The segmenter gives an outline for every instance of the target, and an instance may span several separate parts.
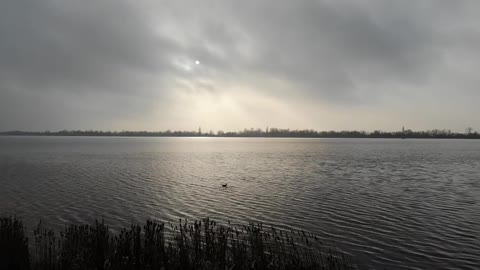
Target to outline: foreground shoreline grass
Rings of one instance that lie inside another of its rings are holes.
[[[181,220],[176,224],[166,224],[148,220],[142,225],[133,225],[129,228],[124,228],[118,233],[113,233],[103,221],[85,225],[66,225],[62,231],[56,232],[43,226],[41,222],[33,232],[33,239],[28,239],[26,229],[17,217],[0,217],[0,269],[207,269],[356,269],[350,258],[336,251],[334,247],[326,247],[315,235],[300,231],[283,231],[260,224],[251,224],[243,226],[221,225],[208,219],[192,222]]]

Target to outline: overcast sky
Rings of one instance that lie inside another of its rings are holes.
[[[295,1],[263,0],[176,1],[110,0],[0,0],[0,130],[43,130],[82,129],[121,130],[194,130],[201,126],[203,130],[236,130],[253,127],[311,128],[321,130],[399,130],[403,125],[414,130],[444,128],[463,132],[467,126],[480,130],[480,1],[422,0],[382,1],[352,0]]]

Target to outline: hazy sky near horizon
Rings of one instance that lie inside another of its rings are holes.
[[[0,130],[92,129],[111,130],[194,130],[201,126],[203,130],[235,130],[253,127],[311,128],[321,130],[399,130],[403,125],[412,129],[444,128],[463,132],[468,125],[480,131],[480,15],[480,1],[420,0],[391,1],[357,0],[346,1],[330,0],[305,1],[269,0],[168,1],[154,0],[0,0]]]

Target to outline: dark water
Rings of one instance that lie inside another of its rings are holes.
[[[421,269],[480,269],[480,141],[453,140],[312,139],[176,138],[86,138],[64,137],[0,137],[0,214],[17,213],[31,228],[40,218],[54,227],[69,223],[90,222],[96,218],[104,218],[109,225],[126,226],[132,222],[144,222],[146,218],[175,221],[179,218],[197,219],[207,217],[240,223],[256,221],[311,231],[326,239],[334,240],[338,248],[351,254],[371,268],[384,269],[416,268]],[[220,187],[224,182],[229,184],[227,189]]]

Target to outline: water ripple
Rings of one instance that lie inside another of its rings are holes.
[[[230,220],[234,223],[263,222],[285,229],[307,230],[318,234],[325,243],[333,240],[338,248],[352,255],[371,269],[478,269],[480,262],[480,179],[480,145],[474,141],[432,140],[341,140],[251,139],[140,138],[73,138],[1,137],[0,143],[0,214],[13,213],[23,217],[28,226],[33,227],[40,218],[54,227],[62,228],[65,223],[86,223],[102,217],[114,230],[149,218],[175,222],[178,218],[197,219],[208,216],[223,222]],[[228,188],[221,188],[222,183],[228,183]]]

